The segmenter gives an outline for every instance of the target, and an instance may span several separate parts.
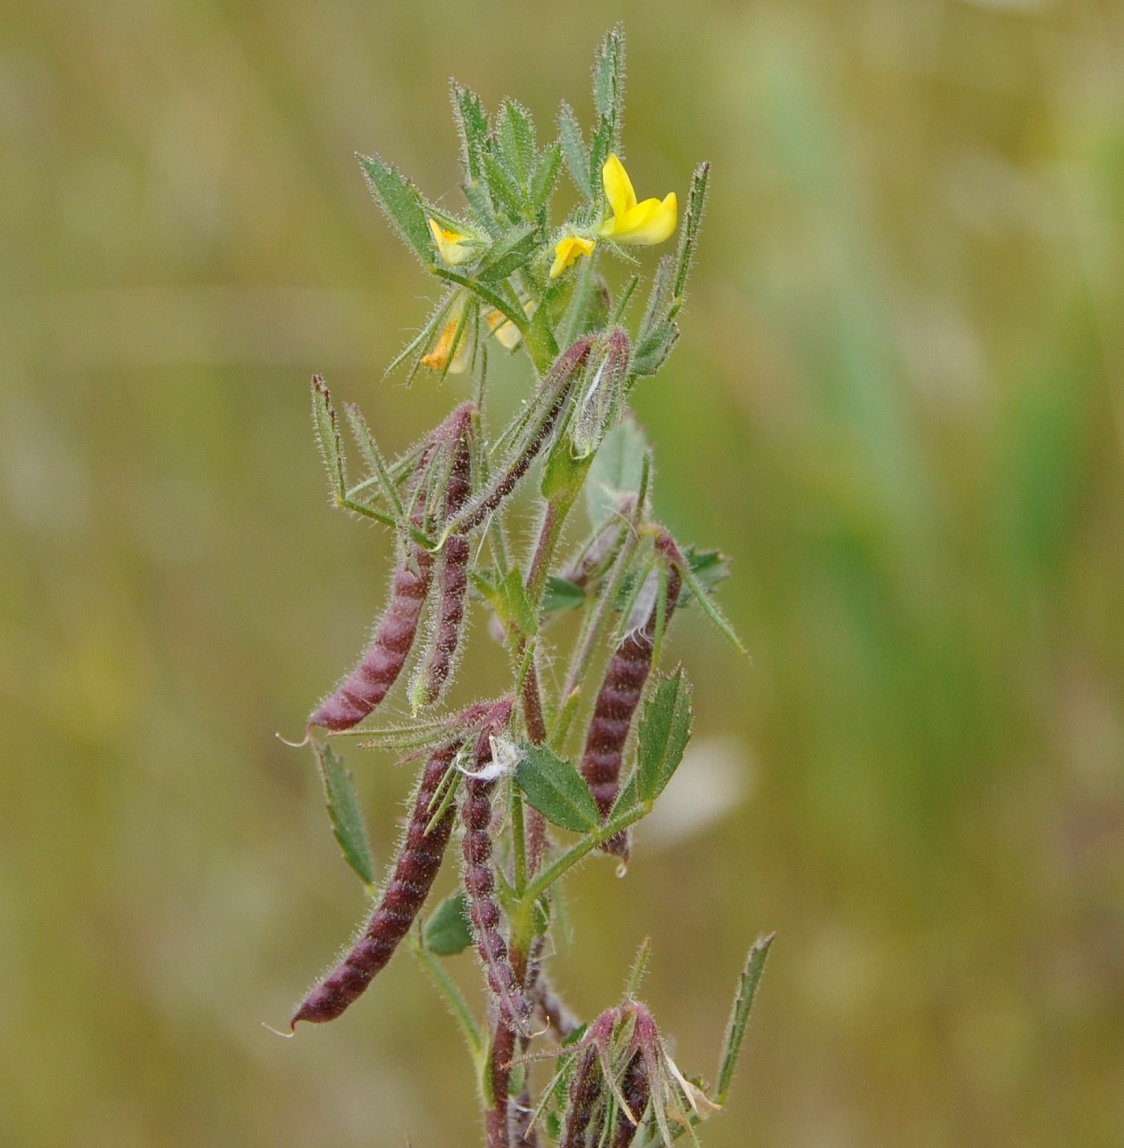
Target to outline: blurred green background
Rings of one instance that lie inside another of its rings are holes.
[[[570,889],[577,946],[554,959],[554,976],[586,1015],[616,1000],[634,947],[650,932],[656,947],[647,995],[687,1072],[711,1073],[740,959],[757,931],[779,930],[732,1103],[704,1132],[707,1146],[1124,1144],[1124,9],[1114,2],[765,0],[691,5],[209,0],[17,0],[0,10],[0,1073],[0,1146],[49,1145],[469,1145],[479,1142],[468,1062],[443,1008],[408,957],[395,962],[346,1018],[286,1043],[270,1034],[364,911],[330,837],[310,756],[279,744],[354,657],[385,589],[386,538],[330,512],[308,420],[307,376],[315,369],[363,408],[390,448],[405,446],[461,396],[457,386],[379,380],[433,289],[370,202],[351,153],[378,149],[437,197],[457,179],[445,80],[453,73],[494,107],[507,92],[529,104],[544,134],[562,97],[589,119],[588,71],[596,43],[617,18],[629,33],[628,164],[642,196],[683,190],[696,160],[714,161],[713,192],[681,348],[636,404],[660,451],[657,509],[679,534],[735,556],[722,600],[754,654],[745,664],[697,616],[680,621],[674,643],[697,685],[699,734],[727,765],[726,811],[697,834],[644,832],[626,884],[592,864]],[[408,778],[380,759],[352,756],[383,862]]]

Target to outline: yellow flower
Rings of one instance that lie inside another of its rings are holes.
[[[486,311],[484,316],[490,331],[505,349],[512,350],[517,346],[521,338],[521,331],[499,310],[492,309]],[[529,319],[533,315],[536,308],[535,300],[528,300],[524,305],[524,311]]]
[[[590,257],[596,245],[596,240],[570,234],[555,244],[555,258],[549,273],[549,279],[556,279],[582,256]]]
[[[462,304],[453,308],[453,313],[444,325],[440,335],[430,350],[421,359],[422,365],[437,370],[445,370],[451,374],[463,373],[467,369],[469,356],[469,342],[467,329],[463,331],[460,341],[454,347],[454,342],[460,325],[463,308]]]
[[[441,257],[448,266],[457,266],[471,261],[479,255],[481,245],[475,236],[442,227],[435,219],[429,218],[428,223]]]
[[[613,214],[600,228],[600,235],[620,244],[637,245],[653,245],[666,241],[674,231],[677,221],[677,197],[673,191],[661,201],[654,197],[638,203],[631,181],[620,160],[615,154],[610,154],[602,169],[602,183]]]

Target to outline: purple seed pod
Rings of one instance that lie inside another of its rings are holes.
[[[578,1058],[571,1081],[560,1148],[584,1148],[587,1132],[594,1115],[603,1098],[604,1084],[601,1057],[610,1042],[614,1027],[619,1017],[618,1010],[610,1009],[603,1013],[593,1022],[583,1040],[583,1048]]]
[[[590,336],[575,342],[558,358],[541,385],[541,392],[548,396],[550,405],[539,421],[534,432],[504,472],[500,475],[451,522],[450,534],[467,533],[478,526],[509,496],[553,434],[574,382],[579,377],[590,352],[593,340]]]
[[[496,878],[492,858],[492,796],[496,783],[494,779],[488,780],[466,776],[460,815],[465,829],[462,845],[464,864],[463,879],[469,902],[469,913],[480,958],[484,965],[487,983],[507,1027],[524,1034],[531,1014],[531,1008],[511,963],[507,943],[501,931],[502,913],[495,894]],[[510,716],[511,704],[509,699],[498,705],[490,720],[478,736],[474,755],[473,772],[480,772],[493,761],[490,737],[501,732]]]
[[[308,727],[318,726],[335,731],[349,729],[365,718],[384,698],[398,677],[414,642],[422,609],[430,589],[434,559],[431,553],[417,543],[409,542],[406,555],[395,568],[389,605],[377,624],[373,637],[359,664],[316,709],[308,720]]]
[[[454,808],[452,804],[427,835],[426,828],[434,814],[429,806],[463,742],[459,739],[445,744],[432,753],[424,768],[393,874],[362,934],[339,964],[306,996],[292,1016],[291,1029],[300,1021],[319,1023],[335,1019],[364,991],[376,973],[384,967],[422,908],[439,869],[454,824]]]
[[[595,704],[586,739],[581,771],[597,803],[604,822],[619,794],[621,765],[633,718],[651,669],[655,633],[658,622],[658,603],[654,601],[642,623],[623,638],[609,663]],[[667,594],[664,622],[669,622],[679,597],[684,559],[669,535],[662,531],[656,540],[656,552],[667,567]],[[602,849],[627,861],[630,852],[629,835],[622,831],[603,844]]]
[[[622,1093],[637,1122],[633,1123],[623,1111],[618,1113],[612,1148],[630,1148],[638,1132],[651,1096],[650,1082],[643,1052],[638,1049],[632,1057],[625,1071],[622,1083]]]
[[[627,495],[618,500],[617,516],[604,523],[574,558],[560,576],[583,589],[594,579],[602,575],[608,567],[620,543],[627,526],[626,520],[632,516],[636,505],[636,495]]]
[[[458,649],[464,621],[470,551],[469,539],[458,532],[447,538],[438,559],[437,577],[437,597],[433,627],[426,653],[419,666],[410,690],[411,700],[415,708],[433,705],[439,700],[451,673]],[[471,446],[473,405],[465,404],[446,421],[452,437],[452,461],[444,492],[444,518],[447,522],[461,512],[471,495]]]

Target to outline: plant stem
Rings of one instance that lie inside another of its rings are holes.
[[[441,964],[416,936],[412,936],[411,946],[415,956],[427,971],[449,1006],[455,1020],[463,1035],[473,1057],[478,1059],[484,1050],[483,1036],[461,992],[445,971]]]
[[[566,872],[601,844],[641,819],[651,811],[652,802],[642,802],[629,810],[612,817],[559,857],[527,886],[523,899],[526,906],[530,906],[541,896]]]

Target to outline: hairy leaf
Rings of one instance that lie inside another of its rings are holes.
[[[647,802],[654,801],[667,785],[680,763],[690,736],[693,713],[691,706],[692,690],[680,666],[671,676],[660,680],[655,693],[646,701],[639,731],[636,789],[640,800]]]
[[[713,1099],[716,1104],[721,1105],[726,1101],[744,1038],[753,1003],[759,986],[770,947],[775,937],[775,933],[758,938],[749,951],[746,963],[741,974],[726,1032],[719,1064],[717,1082]]]
[[[467,894],[462,890],[458,890],[445,899],[434,911],[425,925],[424,934],[425,947],[431,952],[441,956],[450,956],[461,952],[473,943],[473,935],[469,916]]]
[[[618,511],[621,496],[638,493],[644,471],[644,459],[648,444],[643,430],[633,418],[625,418],[604,439],[593,461],[584,491],[588,516],[594,528],[598,528]]]
[[[599,810],[587,784],[572,764],[560,758],[545,746],[527,745],[523,747],[523,757],[515,772],[515,781],[526,795],[529,803],[555,825],[577,832],[586,832],[596,828],[599,823]]]
[[[374,865],[367,830],[350,774],[330,747],[314,740],[312,743],[324,789],[326,806],[334,835],[344,859],[368,889],[372,890],[375,884]]]
[[[387,164],[377,155],[367,156],[359,155],[358,159],[372,193],[393,228],[426,266],[432,266],[434,259],[433,243],[422,198],[414,185],[393,166]]]
[[[344,458],[336,413],[332,404],[330,393],[321,375],[314,375],[312,379],[312,405],[314,425],[318,446],[327,471],[333,494],[337,501],[346,498],[347,485]]]

